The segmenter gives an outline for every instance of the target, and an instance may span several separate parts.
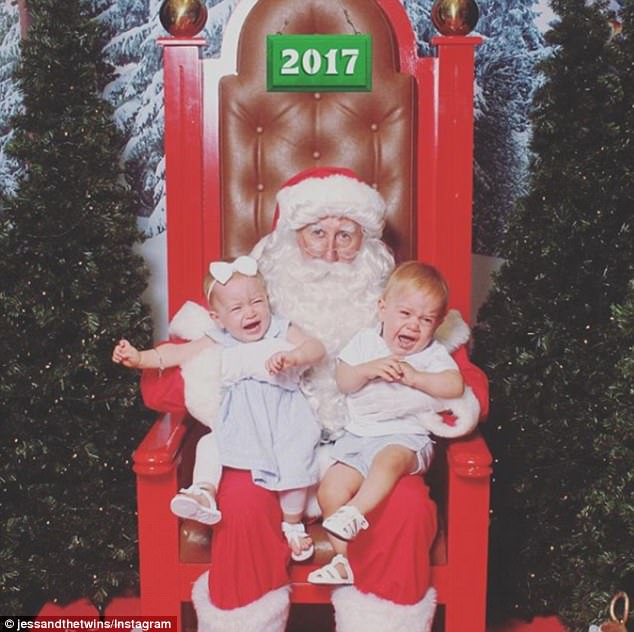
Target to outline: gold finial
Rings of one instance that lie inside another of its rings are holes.
[[[191,37],[197,34],[204,28],[207,17],[207,10],[203,0],[164,0],[161,6],[159,16],[162,25],[169,33],[175,37]]]
[[[474,29],[479,17],[479,10],[475,0],[436,0],[433,5],[431,12],[432,22],[439,32],[444,35],[463,36],[468,34]]]

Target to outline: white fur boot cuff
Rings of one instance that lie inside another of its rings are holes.
[[[430,588],[420,602],[410,605],[400,605],[373,595],[362,593],[352,586],[339,588],[333,592],[332,601],[334,607],[337,632],[401,632],[405,630],[409,632],[430,632],[436,608],[436,592],[434,588]]]
[[[193,586],[192,593],[192,599],[198,619],[197,632],[285,632],[290,606],[290,587],[286,586],[269,592],[256,601],[242,607],[228,610],[218,608],[211,603],[208,590],[208,571],[197,579]]]

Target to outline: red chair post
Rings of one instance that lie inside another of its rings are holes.
[[[137,477],[137,503],[139,534],[139,571],[141,579],[141,614],[148,616],[179,616],[181,597],[173,579],[179,575],[179,520],[170,512],[169,505],[171,498],[178,486],[178,466],[180,462],[180,448],[187,429],[182,416],[167,414],[154,424],[133,455],[133,468]]]
[[[164,138],[166,165],[165,169],[168,242],[167,248],[168,294],[168,309],[170,319],[185,302],[201,296],[200,277],[205,264],[203,250],[204,226],[201,212],[203,183],[202,156],[202,88],[202,69],[200,61],[200,51],[205,42],[202,38],[161,38],[158,43],[163,46],[164,68],[164,106],[165,134]]]
[[[482,632],[486,629],[487,575],[489,515],[489,498],[491,467],[491,455],[481,435],[476,435],[450,444],[447,451],[448,469],[448,510],[447,556],[449,566],[452,570],[447,577],[447,594],[446,603],[453,605],[445,610],[445,631]]]
[[[473,165],[473,106],[474,50],[483,40],[479,37],[455,37],[439,36],[431,40],[437,48],[437,57],[431,61],[432,81],[425,81],[421,98],[421,120],[419,137],[423,150],[419,167],[419,199],[418,244],[420,258],[437,266],[445,276],[451,289],[451,306],[458,309],[466,320],[470,319],[471,295],[471,268]],[[420,86],[421,77],[428,73],[430,61],[425,62],[418,74]]]

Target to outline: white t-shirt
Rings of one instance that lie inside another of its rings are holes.
[[[402,433],[409,434],[428,434],[422,420],[431,413],[436,413],[446,409],[446,404],[417,389],[398,383],[390,383],[376,378],[354,393],[346,395],[347,418],[346,431],[362,436],[377,436]],[[361,329],[338,354],[339,359],[352,366],[393,355],[377,329]],[[423,350],[405,357],[404,360],[413,366],[416,370],[428,372],[439,372],[450,369],[458,370],[458,366],[443,345],[434,340]]]

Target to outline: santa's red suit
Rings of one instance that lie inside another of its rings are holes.
[[[266,283],[273,312],[290,319],[311,335],[318,337],[327,346],[328,358],[305,375],[302,387],[324,427],[324,434],[334,436],[344,423],[343,400],[334,383],[334,357],[357,330],[375,323],[377,302],[394,261],[381,239],[386,206],[378,193],[347,169],[310,169],[292,178],[278,193],[278,220],[274,231],[253,249]],[[196,581],[192,595],[201,632],[283,632],[289,609],[288,565],[290,550],[281,530],[282,519],[277,495],[253,484],[250,472],[225,469],[217,498],[224,518],[214,528],[210,571]],[[435,591],[430,586],[429,552],[436,532],[436,510],[422,477],[403,477],[386,501],[366,516],[371,527],[363,532],[348,546],[348,556],[355,578],[354,586],[336,588],[332,596],[338,632],[388,632],[395,631],[428,632],[435,612]],[[169,413],[186,409],[202,421],[211,425],[220,390],[200,380],[201,375],[220,377],[220,359],[210,356],[180,370],[165,371],[159,380],[155,371],[145,371],[142,381],[143,398],[149,407]],[[307,257],[298,247],[296,231],[327,216],[341,216],[355,221],[363,228],[364,240],[358,255],[350,262],[328,262]],[[454,312],[438,334],[451,350],[470,389],[464,412],[469,429],[487,405],[487,381],[483,373],[469,362],[464,346],[469,330]],[[177,316],[169,332],[188,339],[196,335],[188,319]],[[458,434],[449,425],[447,435]]]

